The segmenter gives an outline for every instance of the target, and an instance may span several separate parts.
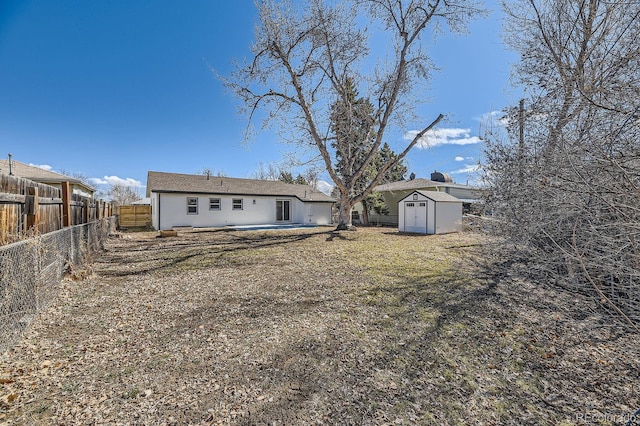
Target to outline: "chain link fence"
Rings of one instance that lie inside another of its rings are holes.
[[[93,255],[103,249],[105,241],[116,225],[114,216],[89,223],[70,227],[4,246],[0,246],[0,351],[4,351],[13,345],[20,337],[35,315],[55,298],[64,274],[73,272],[78,267],[90,262]]]

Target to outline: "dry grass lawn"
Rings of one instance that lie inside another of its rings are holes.
[[[403,236],[391,229],[362,228],[355,232],[333,232],[328,227],[295,231],[242,231],[204,230],[179,233],[178,237],[156,238],[156,233],[130,233],[112,237],[89,277],[79,281],[64,280],[57,302],[41,313],[18,345],[0,357],[0,424],[33,424],[258,425],[327,424],[542,425],[621,424],[640,406],[640,348],[637,337],[611,321],[579,296],[552,291],[542,283],[519,282],[506,275],[496,275],[492,263],[483,259],[487,240],[473,233],[438,236]]]

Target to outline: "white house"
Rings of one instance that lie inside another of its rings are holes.
[[[398,228],[400,232],[418,233],[425,234],[440,234],[445,233],[458,232],[462,230],[462,201],[455,197],[444,192],[422,191],[414,191],[398,202],[399,220]]]
[[[162,230],[185,226],[196,227],[215,227],[245,225],[291,224],[318,225],[331,225],[331,212],[334,199],[308,185],[289,184],[279,181],[272,181],[169,173],[149,171],[147,181],[147,197],[151,198],[152,214],[152,224],[155,229]]]

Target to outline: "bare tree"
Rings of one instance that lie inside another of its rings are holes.
[[[280,176],[281,170],[277,165],[271,163],[267,164],[259,163],[258,168],[252,175],[254,179],[263,180],[278,180],[279,176]]]
[[[482,12],[475,0],[436,0],[428,2],[417,0],[346,0],[330,2],[324,0],[292,1],[258,0],[259,18],[251,62],[242,64],[225,84],[243,100],[251,123],[260,107],[268,111],[267,122],[277,118],[288,140],[303,148],[313,147],[340,193],[340,216],[338,228],[351,227],[351,207],[368,195],[389,169],[402,160],[424,134],[438,124],[443,116],[439,115],[421,130],[400,152],[397,157],[382,165],[367,187],[357,191],[354,186],[374,159],[382,143],[385,133],[392,126],[403,126],[416,119],[413,108],[423,100],[416,96],[428,81],[432,67],[429,57],[422,47],[423,40],[445,27],[454,32],[463,32],[469,19]],[[365,132],[370,139],[363,159],[349,176],[341,176],[335,169],[335,153],[331,143],[341,136],[333,133],[331,107],[337,100],[343,104],[345,114],[349,112],[349,81],[357,82],[359,92],[373,103],[372,119]],[[369,44],[371,34],[376,34],[376,45],[373,49]]]
[[[139,192],[136,188],[130,186],[119,184],[113,184],[109,189],[106,194],[109,199],[115,204],[120,206],[125,205],[129,205],[136,201],[142,200],[142,198]]]
[[[309,185],[316,187],[318,177],[318,171],[313,167],[309,167],[303,172],[294,177],[290,169],[296,165],[292,164],[291,168],[282,167],[271,163],[267,164],[259,163],[257,171],[253,173],[252,177],[255,179],[264,180],[279,180],[287,183],[291,183]]]
[[[92,185],[89,181],[89,179],[84,173],[80,172],[71,172],[64,169],[61,169],[58,173],[62,175],[70,177],[78,180],[84,184],[90,187],[92,187]]]
[[[212,168],[208,167],[203,167],[197,174],[209,177],[213,176],[218,177],[226,177],[226,175],[224,171],[219,169],[216,173]]]
[[[620,0],[520,0],[506,6],[508,17],[506,40],[522,57],[515,69],[515,77],[528,95],[522,107],[508,110],[509,138],[501,139],[488,135],[489,146],[487,152],[488,207],[499,218],[494,229],[514,242],[508,254],[512,259],[526,259],[527,270],[556,283],[593,294],[596,299],[631,322],[640,323],[640,136],[640,3]]]

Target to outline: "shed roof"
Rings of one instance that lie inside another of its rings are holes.
[[[413,191],[405,197],[400,200],[400,202],[405,200],[410,197],[415,193],[418,193],[429,199],[430,199],[436,202],[453,202],[462,203],[463,201],[447,193],[442,192],[428,191]]]
[[[195,193],[241,195],[285,196],[294,197],[306,202],[336,202],[333,198],[316,189],[309,185],[290,184],[279,181],[234,178],[184,174],[149,171],[147,181],[147,197],[151,192],[164,193]]]

